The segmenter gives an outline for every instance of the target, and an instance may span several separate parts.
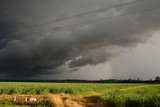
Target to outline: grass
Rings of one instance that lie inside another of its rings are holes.
[[[60,93],[73,94],[83,94],[95,92],[98,93],[104,93],[105,91],[112,90],[116,88],[121,89],[128,87],[134,87],[142,85],[143,84],[113,84],[95,83],[36,83],[16,82],[0,82],[0,94],[56,94]]]
[[[0,107],[30,107],[26,105],[5,105],[7,104],[3,105],[5,104],[0,104]]]
[[[152,90],[146,89],[142,89],[144,90],[132,90],[128,91],[114,90],[110,92],[106,93],[101,96],[100,95],[98,101],[101,102],[111,105],[114,107],[122,106],[123,107],[127,106],[128,107],[136,107],[134,106],[141,107],[160,107],[160,96],[157,91],[152,92],[154,91],[151,89]]]
[[[68,94],[72,96],[81,96],[87,100],[93,102],[106,104],[112,107],[160,107],[160,84],[136,84],[112,83],[63,83],[39,83],[13,82],[0,82],[0,94],[10,94],[8,95],[17,94],[37,94],[41,95],[60,94]],[[76,99],[73,100],[77,101],[81,101],[82,100]]]

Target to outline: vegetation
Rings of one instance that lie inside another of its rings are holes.
[[[139,107],[160,107],[160,87],[158,86],[154,86],[150,87],[142,87],[136,88],[132,87],[134,88],[125,89],[119,90],[121,89],[116,89],[108,92],[98,97],[99,98],[98,101],[104,103],[106,103],[113,106],[114,107],[119,107],[117,106],[124,107],[136,107],[134,106]]]
[[[54,83],[26,82],[0,82],[0,94],[14,95],[17,94],[42,95],[61,94],[65,94],[73,96],[82,96],[83,100],[81,99],[72,99],[78,102],[80,101],[84,101],[84,99],[91,102],[98,103],[102,103],[112,107],[136,107],[134,106],[141,107],[160,107],[160,84],[156,84],[128,83]]]
[[[30,107],[26,105],[5,105],[7,104],[3,105],[5,104],[0,104],[0,107]]]

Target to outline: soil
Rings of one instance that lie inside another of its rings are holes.
[[[30,105],[31,107],[34,106],[42,104],[49,105],[51,106],[49,107],[107,107],[106,105],[93,102],[88,99],[85,98],[81,96],[70,95],[66,94],[56,94],[40,95],[31,95],[19,94],[16,94],[12,95],[0,95],[0,102],[1,104],[5,104],[10,103],[18,105]]]

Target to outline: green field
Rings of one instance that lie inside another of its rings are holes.
[[[9,94],[7,95],[24,94],[30,94],[28,95],[34,94],[43,95],[60,94],[64,94],[72,96],[81,96],[81,99],[76,98],[77,99],[72,99],[78,102],[83,101],[82,99],[84,99],[91,102],[98,103],[102,103],[112,107],[136,107],[134,106],[141,107],[160,107],[160,84],[151,84],[123,83],[38,83],[15,82],[0,82],[0,94],[2,95]]]

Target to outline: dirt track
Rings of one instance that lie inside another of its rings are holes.
[[[13,95],[0,95],[0,103],[7,104],[8,102],[19,105],[28,105],[33,106],[41,104],[50,105],[52,107],[107,107],[103,104],[100,104],[91,102],[88,100],[80,96],[73,96],[66,94],[56,94],[52,95],[54,94],[44,95],[27,95],[19,94],[15,94]]]

